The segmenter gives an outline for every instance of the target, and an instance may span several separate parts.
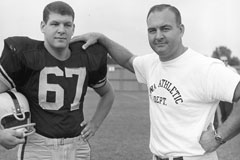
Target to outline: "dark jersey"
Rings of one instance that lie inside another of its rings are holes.
[[[58,60],[49,53],[44,46],[44,42],[30,39],[26,37],[11,37],[4,40],[4,49],[0,61],[0,79],[10,88],[15,88],[20,92],[24,94],[28,100],[30,107],[32,122],[36,123],[36,132],[44,136],[52,138],[59,138],[74,137],[79,135],[82,129],[79,124],[84,120],[83,111],[83,102],[88,86],[95,88],[104,85],[106,82],[107,64],[107,51],[101,45],[97,44],[90,47],[86,50],[81,49],[83,42],[77,42],[70,44],[71,56],[67,60],[63,61]]]

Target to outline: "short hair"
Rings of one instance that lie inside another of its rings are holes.
[[[44,8],[43,13],[43,21],[46,23],[48,21],[50,13],[52,12],[53,13],[57,13],[63,15],[68,15],[73,17],[73,21],[75,16],[75,15],[74,11],[71,6],[64,2],[60,1],[56,1],[51,3],[50,3]]]
[[[158,11],[162,11],[166,9],[170,10],[171,11],[175,14],[176,22],[177,26],[178,25],[182,24],[181,15],[178,9],[175,7],[168,4],[162,4],[158,5],[154,5],[153,7],[151,7],[147,15],[147,20],[149,16],[152,12]]]

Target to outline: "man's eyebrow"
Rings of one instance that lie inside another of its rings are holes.
[[[59,23],[59,22],[55,20],[51,20],[53,21],[50,21],[50,23]]]
[[[165,25],[160,26],[160,28],[168,27],[172,27],[172,26],[168,24],[163,24]]]

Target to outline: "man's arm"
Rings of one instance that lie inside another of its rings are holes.
[[[222,125],[217,128],[216,133],[221,137],[223,141],[221,142],[227,141],[231,139],[240,133],[240,82],[239,82],[236,88],[234,93],[233,102],[236,102],[231,113],[227,119]],[[215,132],[212,128],[212,126],[209,126],[207,130],[203,132],[199,141],[202,146],[206,152],[211,152],[217,149],[221,144],[220,140],[219,143],[215,138]]]
[[[0,146],[1,144],[4,148],[9,149],[11,149],[15,147],[19,144],[21,144],[25,142],[25,140],[22,132],[17,132],[16,130],[10,129],[3,129],[1,130],[0,128]],[[10,89],[4,84],[6,83],[3,83],[0,79],[0,94],[8,90]],[[1,101],[0,103],[1,105]]]
[[[240,82],[239,82],[236,88],[234,93],[233,102],[237,102],[234,105],[233,109],[231,113],[227,119],[217,130],[217,131],[225,141],[229,140],[235,136],[240,132]]]
[[[86,34],[74,37],[72,40],[72,42],[79,41],[85,41],[87,42],[83,45],[83,49],[85,49],[91,45],[98,42],[104,46],[108,51],[111,56],[118,64],[132,72],[134,72],[133,65],[133,60],[135,56],[128,50],[119,44],[100,33],[88,33]]]
[[[87,140],[92,137],[100,126],[101,124],[108,114],[112,106],[115,96],[114,91],[109,81],[107,81],[105,85],[99,88],[95,89],[95,90],[98,94],[100,97],[100,99],[98,103],[96,111],[93,116],[91,120],[88,123],[84,121],[84,122],[81,123],[81,126],[85,126],[81,133],[84,140]]]

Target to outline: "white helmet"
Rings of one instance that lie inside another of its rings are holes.
[[[9,91],[7,91],[0,94],[0,128],[5,129],[9,128],[14,129],[15,129],[20,132],[24,132],[24,136],[27,136],[35,132],[35,131],[34,127],[35,123],[30,123],[30,116],[31,118],[28,101],[25,96],[22,94],[13,90]]]

